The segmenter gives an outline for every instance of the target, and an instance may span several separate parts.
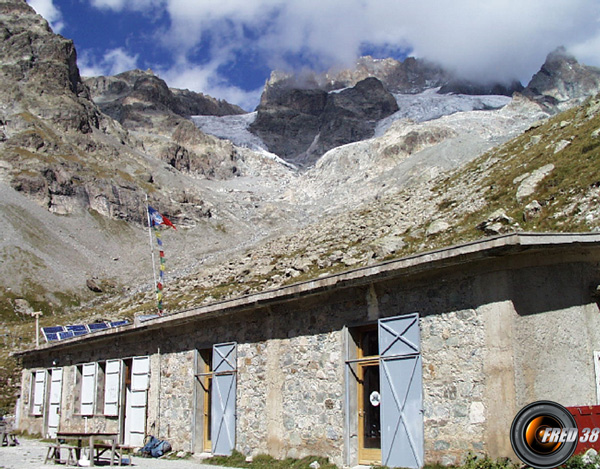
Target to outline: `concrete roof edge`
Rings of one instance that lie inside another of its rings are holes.
[[[110,330],[101,331],[60,342],[44,344],[37,348],[25,351],[15,352],[13,356],[21,356],[65,345],[74,345],[84,342],[105,338],[111,335],[159,328],[168,325],[191,321],[199,317],[244,310],[262,305],[274,304],[296,298],[309,296],[342,285],[368,284],[379,278],[390,277],[412,268],[433,269],[453,264],[467,262],[475,258],[484,258],[499,250],[553,246],[587,245],[600,244],[600,233],[534,233],[524,232],[500,235],[426,252],[411,255],[403,258],[391,260],[370,266],[366,266],[298,283],[204,305],[173,313],[137,324],[133,324]]]

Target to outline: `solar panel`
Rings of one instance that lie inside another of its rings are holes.
[[[58,334],[59,340],[62,340],[74,337],[74,333],[71,331],[67,331],[63,332],[59,332]]]
[[[89,328],[85,325],[68,325],[64,328],[68,331],[72,331],[74,336],[80,336],[89,333]]]
[[[109,323],[110,325],[110,327],[118,327],[120,326],[129,324],[129,321],[127,320],[123,320],[119,321],[113,321]]]
[[[120,321],[104,322],[99,322],[88,324],[79,324],[63,326],[42,327],[41,330],[47,342],[63,340],[66,339],[81,336],[89,333],[106,329],[113,327],[117,327],[129,324],[129,320],[118,320]]]
[[[100,330],[106,329],[110,326],[107,323],[103,322],[99,322],[97,323],[92,323],[87,326],[89,328],[90,332],[92,332]]]
[[[59,340],[59,335],[57,335],[61,332],[65,332],[63,326],[52,326],[50,327],[42,327],[42,332],[47,342]]]

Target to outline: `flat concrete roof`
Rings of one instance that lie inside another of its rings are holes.
[[[108,339],[113,335],[137,333],[182,324],[203,318],[208,318],[276,304],[314,295],[333,290],[365,285],[390,278],[435,270],[456,265],[466,264],[489,258],[509,255],[525,251],[561,248],[586,247],[600,247],[600,233],[511,233],[405,257],[322,277],[315,279],[196,307],[186,310],[171,313],[142,322],[100,331],[69,339],[43,344],[36,348],[13,353],[16,357],[78,345],[82,345]]]

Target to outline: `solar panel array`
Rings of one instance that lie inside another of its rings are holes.
[[[118,327],[129,324],[129,320],[122,320],[118,321],[104,321],[87,324],[83,324],[62,326],[42,327],[42,332],[47,342],[58,341],[83,335],[101,330]]]

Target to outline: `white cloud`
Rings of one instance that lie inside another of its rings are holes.
[[[583,63],[600,66],[599,47],[600,2],[596,0],[458,0],[376,0],[231,0],[209,1],[187,0],[89,0],[95,7],[118,11],[129,10],[151,15],[166,15],[169,21],[160,39],[179,65],[164,74],[171,86],[184,81],[203,83],[210,88],[200,90],[209,94],[211,90],[234,94],[240,88],[228,87],[226,78],[218,71],[250,51],[252,56],[274,68],[309,66],[324,68],[351,63],[367,46],[381,50],[409,50],[415,56],[433,60],[469,78],[484,80],[508,80],[516,78],[526,84],[534,73],[538,71],[549,52],[562,45],[574,52]],[[199,47],[206,47],[200,53],[210,65],[204,67],[192,63],[192,58],[199,53]],[[188,87],[199,91],[198,86]]]
[[[600,67],[600,33],[594,37],[592,37],[585,41],[574,45],[570,47],[569,51],[584,63],[594,65]]]
[[[185,62],[181,62],[174,66],[168,69],[158,69],[154,71],[173,88],[183,89],[187,89],[205,94],[234,103],[247,110],[254,110],[258,104],[263,87],[257,89],[248,91],[232,85],[223,77],[218,72],[219,61],[215,61],[210,64],[201,66],[195,65]]]
[[[346,63],[354,59],[364,45],[410,47],[416,55],[437,61],[467,76],[483,79],[499,77],[503,79],[518,78],[527,80],[536,72],[548,53],[560,45],[576,50],[578,45],[585,44],[598,35],[598,20],[600,16],[600,3],[596,0],[501,0],[456,0],[452,2],[437,0],[381,0],[374,2],[359,0],[224,0],[217,2],[199,2],[195,0],[163,0],[172,24],[166,39],[184,51],[191,50],[200,43],[203,35],[211,34],[215,50],[226,45],[229,50],[242,50],[249,45],[259,49],[272,64],[284,64],[289,54],[301,54],[322,65],[332,65],[336,62]]]
[[[60,10],[53,4],[53,0],[28,0],[29,5],[39,14],[45,18],[48,21],[54,32],[59,33],[64,28],[64,24],[62,14]]]
[[[101,59],[97,60],[88,53],[84,52],[78,57],[78,64],[80,71],[80,75],[87,76],[115,75],[119,73],[137,68],[138,55],[132,56],[121,48],[107,50]]]

